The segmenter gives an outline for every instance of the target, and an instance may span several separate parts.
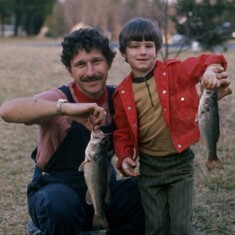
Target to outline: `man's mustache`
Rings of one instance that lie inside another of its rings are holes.
[[[83,82],[89,82],[101,80],[104,78],[100,76],[93,76],[91,77],[84,77],[80,80]]]

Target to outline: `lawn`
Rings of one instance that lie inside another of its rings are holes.
[[[221,133],[218,145],[218,153],[219,157],[223,163],[225,169],[221,171],[208,172],[205,166],[206,158],[206,153],[202,144],[195,144],[193,148],[196,154],[195,163],[195,185],[194,208],[194,224],[196,235],[231,235],[235,234],[235,137],[235,95],[230,95],[219,102],[221,123]],[[25,235],[28,218],[26,195],[27,185],[32,176],[33,170],[33,162],[30,157],[30,155],[36,144],[37,138],[37,128],[34,126],[29,127],[21,124],[8,124],[0,120],[0,185],[1,189],[0,194],[0,235]],[[70,76],[60,62],[60,56],[61,50],[60,46],[49,43],[45,44],[19,41],[0,41],[0,104],[9,99],[24,96],[30,96],[41,91],[60,86],[70,80]],[[108,78],[108,84],[118,84],[122,78],[129,70],[123,59],[117,54]],[[232,80],[235,73],[235,54],[231,52],[226,52],[225,55],[229,64],[228,70]],[[181,59],[193,54],[185,53],[180,55]],[[235,93],[235,83],[233,82],[232,87]]]

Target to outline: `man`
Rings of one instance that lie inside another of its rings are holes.
[[[73,78],[72,82],[57,89],[53,89],[36,95],[32,97],[19,98],[6,102],[0,109],[0,115],[6,122],[23,123],[27,125],[35,124],[39,126],[38,144],[32,155],[35,165],[34,175],[27,192],[29,213],[33,222],[43,235],[76,235],[83,231],[92,230],[93,207],[84,202],[87,189],[82,172],[78,172],[78,168],[85,156],[85,149],[90,138],[90,131],[99,128],[106,133],[112,133],[114,126],[112,120],[113,109],[111,98],[114,88],[106,86],[107,76],[115,54],[109,46],[109,41],[99,30],[92,28],[86,28],[74,32],[65,37],[62,43],[62,51],[61,60]],[[114,168],[111,164],[111,158],[113,154],[112,144],[109,151],[109,172],[110,202],[105,210],[110,229],[108,234],[129,235],[144,235],[144,217],[137,185],[136,179],[130,178],[125,180],[117,181]]]

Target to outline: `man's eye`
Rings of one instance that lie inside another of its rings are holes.
[[[76,67],[81,68],[82,68],[86,65],[84,63],[80,63],[76,65]]]

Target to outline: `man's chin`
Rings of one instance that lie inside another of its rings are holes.
[[[99,95],[103,93],[104,88],[100,86],[91,86],[87,89],[88,93],[90,93],[92,95]]]

